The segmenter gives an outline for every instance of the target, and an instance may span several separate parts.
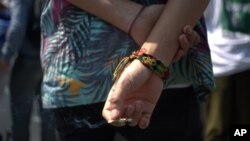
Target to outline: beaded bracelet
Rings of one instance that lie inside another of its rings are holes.
[[[123,70],[127,64],[131,62],[135,59],[138,59],[142,64],[148,68],[154,73],[162,79],[163,81],[167,79],[169,75],[169,68],[164,65],[161,61],[151,55],[143,53],[142,53],[139,51],[135,52],[134,52],[128,57],[123,58],[116,68],[113,74],[113,80],[116,80],[120,75]]]

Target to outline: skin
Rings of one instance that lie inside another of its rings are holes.
[[[161,94],[163,87],[162,80],[150,71],[137,60],[135,60],[123,71],[120,77],[114,85],[111,90],[106,101],[103,111],[103,116],[110,122],[117,119],[125,117],[126,118],[132,118],[133,122],[129,125],[133,126],[138,125],[143,129],[147,128],[150,122],[151,116]],[[142,47],[146,52],[148,54],[150,54],[161,60],[167,66],[171,64],[175,54],[178,48],[178,36],[181,34],[183,26],[188,25],[194,26],[195,24],[201,16],[207,5],[209,1],[191,0],[186,1],[178,0],[169,0],[157,22],[150,33],[147,39],[143,44]],[[197,3],[193,6],[192,3]]]
[[[132,126],[140,125],[138,126],[143,129],[147,127],[150,121],[150,118],[163,88],[162,80],[155,75],[138,60],[135,60],[125,68],[119,79],[115,83],[110,91],[103,110],[103,116],[109,123],[120,118],[130,118],[134,120],[129,124]],[[182,35],[183,31],[188,35],[194,34],[190,28],[186,28],[185,25],[190,25],[193,27],[200,17],[207,4],[206,0],[202,1],[198,0],[191,0],[183,2],[182,0],[170,0],[167,5],[163,7],[163,11],[158,11],[158,15],[154,15],[158,18],[149,22],[153,23],[144,28],[146,30],[146,34],[135,32],[138,28],[139,31],[140,16],[136,22],[132,30],[131,34],[135,41],[148,53],[160,59],[167,66],[175,59],[179,45],[187,44],[191,45],[188,42],[179,44],[178,39],[186,38]],[[97,16],[126,32],[131,21],[135,17],[141,6],[130,1],[126,0],[94,0],[90,1],[86,0],[69,0],[72,4]],[[197,3],[197,5],[193,6],[189,3]],[[142,18],[143,12],[147,12],[145,8],[141,15]],[[185,51],[181,51],[181,57]],[[191,39],[196,37],[185,37]],[[140,39],[140,35],[145,35]]]
[[[146,7],[135,21],[131,31],[131,35],[137,44],[147,51],[146,53],[150,54],[159,58],[164,62],[168,62],[175,61],[181,58],[192,44],[199,42],[199,35],[192,30],[192,26],[198,21],[198,15],[196,21],[184,19],[183,21],[174,19],[175,16],[170,16],[171,14],[165,14],[169,12],[174,12],[179,7],[172,2],[176,9],[172,10],[168,10],[167,6],[161,5],[155,5]],[[122,117],[134,119],[130,123],[131,126],[139,125],[140,128],[146,128],[148,125],[153,111],[162,90],[163,86],[162,80],[155,75],[139,61],[136,60],[129,64],[111,89],[103,110],[103,117],[109,122],[111,122]],[[69,0],[69,2],[76,6],[93,14],[112,24],[125,32],[128,32],[128,27],[142,6],[127,0]],[[0,59],[0,69],[5,70],[9,66]],[[178,28],[173,26],[177,23],[173,22],[171,25],[168,21],[175,21],[182,22],[182,24],[177,26]],[[174,31],[165,32],[168,27],[173,27]],[[162,56],[170,55],[171,59],[163,57]],[[159,51],[163,51],[167,55],[162,55]],[[169,37],[169,35],[174,36],[170,38],[159,38],[162,37]],[[168,63],[164,63],[167,67]],[[193,25],[191,26],[184,26],[186,25]],[[172,17],[166,19],[169,16]]]
[[[95,0],[91,1],[85,0],[83,5],[81,1],[82,0],[69,0],[72,4],[76,5],[81,8],[103,18],[107,18],[104,20],[107,21],[113,24],[125,32],[127,32],[129,24],[130,24],[132,18],[133,19],[136,15],[136,13],[142,6],[127,0],[118,1],[102,0]],[[131,35],[134,39],[137,44],[141,46],[146,39],[153,27],[160,15],[164,7],[164,5],[154,5],[145,8],[131,28]],[[200,41],[199,36],[196,32],[194,32],[190,26],[185,26],[187,27],[183,29],[183,34],[179,36],[180,47],[175,57],[175,61],[181,58],[181,57],[187,50],[191,45],[196,43]],[[9,71],[9,63],[4,60],[0,58],[0,71],[6,73]],[[114,13],[119,13],[118,11],[114,12],[113,11],[113,10],[110,11],[112,8],[116,10],[119,10],[121,14],[116,14]],[[104,14],[103,15],[104,11],[109,11],[110,14]],[[102,11],[96,10],[95,8],[101,9],[99,8],[105,9]],[[112,3],[112,5],[110,4],[107,5],[107,1],[113,2]],[[193,34],[188,34],[189,29],[192,33]],[[121,7],[117,7],[117,5],[120,5]],[[114,18],[109,18],[111,17],[116,17]]]
[[[128,28],[130,24],[135,17],[142,6],[138,4],[128,0],[90,0],[92,1],[86,0],[67,0],[72,4],[90,13],[99,17],[117,27],[123,31],[128,33]],[[153,5],[145,8],[137,19],[135,23],[131,29],[131,35],[135,41],[138,45],[142,46],[145,41],[156,23],[165,7],[164,5]],[[193,27],[186,27],[185,29],[183,25],[182,32],[178,35],[179,40],[178,45],[180,42],[180,49],[184,49],[184,51],[181,51],[175,60],[178,60],[192,44],[199,42],[199,35],[191,29]],[[188,34],[188,29],[192,33]]]

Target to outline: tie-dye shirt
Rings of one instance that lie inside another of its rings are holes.
[[[104,102],[112,85],[112,74],[119,61],[124,57],[129,55],[134,51],[139,49],[135,42],[125,33],[115,27],[92,15],[68,3],[67,0],[47,0],[44,4],[41,23],[42,27],[42,39],[41,58],[44,75],[42,88],[43,92],[43,104],[45,108],[52,108],[74,106],[100,102]],[[202,42],[198,46],[193,46],[181,60],[170,66],[170,70],[171,74],[169,79],[165,83],[166,89],[167,85],[188,82],[192,82],[194,88],[197,93],[197,97],[201,99],[214,87],[214,83],[212,69],[210,54],[206,38],[205,28],[198,24],[196,28],[202,38]],[[139,3],[146,5],[167,2],[163,0],[141,0]]]

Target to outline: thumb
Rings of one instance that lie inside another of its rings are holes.
[[[107,121],[117,119],[123,114],[124,106],[125,99],[129,97],[129,94],[141,87],[149,77],[151,74],[150,70],[149,70],[142,64],[138,60],[134,60],[127,68],[125,68],[118,80],[115,83],[109,93],[103,111],[103,115],[104,117]]]
[[[139,88],[148,80],[150,75],[151,75],[151,71],[147,68],[138,60],[134,60],[127,68],[125,68],[121,75],[112,88],[109,94],[109,98],[110,102],[117,104],[119,105],[117,106],[123,106],[121,105],[120,105],[127,95],[132,92],[137,90]]]
[[[103,116],[108,122],[119,118],[122,114],[124,108],[123,107],[126,94],[131,92],[132,91],[131,82],[127,80],[124,79],[123,80],[121,76],[115,83],[110,91],[108,95],[108,97],[104,106],[103,111]]]

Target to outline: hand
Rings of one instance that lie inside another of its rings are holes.
[[[115,83],[110,91],[103,110],[103,117],[110,123],[119,119],[133,119],[128,125],[133,126],[139,125],[140,128],[144,129],[149,125],[151,116],[154,109],[163,89],[163,85],[162,80],[137,60],[135,60],[126,68],[125,68],[120,77]],[[150,8],[151,10],[151,14],[157,14],[157,12],[159,17],[162,9],[163,9],[163,5],[155,5],[146,7],[135,23],[132,29],[131,34],[135,41],[140,45],[146,40],[147,36],[150,32],[158,18],[157,15],[150,16]],[[180,47],[172,61],[176,61],[182,57],[192,45],[197,44],[200,40],[200,36],[189,26],[185,26],[183,29],[183,34],[180,35],[179,38]],[[116,126],[123,126],[124,124],[118,125]],[[147,20],[150,21],[147,24]],[[143,23],[145,24],[140,24],[140,22]]]
[[[128,118],[133,120],[129,125],[134,126],[139,125],[139,127],[143,129],[147,127],[149,124],[152,113],[159,98],[161,94],[163,87],[163,81],[159,77],[154,74],[147,68],[138,60],[134,60],[131,64],[129,64],[127,68],[125,68],[118,80],[115,83],[110,91],[103,110],[103,117],[110,123],[115,120],[122,118]]]
[[[183,32],[179,37],[179,42],[180,46],[172,61],[172,62],[176,62],[177,61],[185,54],[186,54],[186,53],[190,47],[199,43],[201,39],[200,38],[199,34],[190,27],[192,26],[186,26],[183,28]]]

